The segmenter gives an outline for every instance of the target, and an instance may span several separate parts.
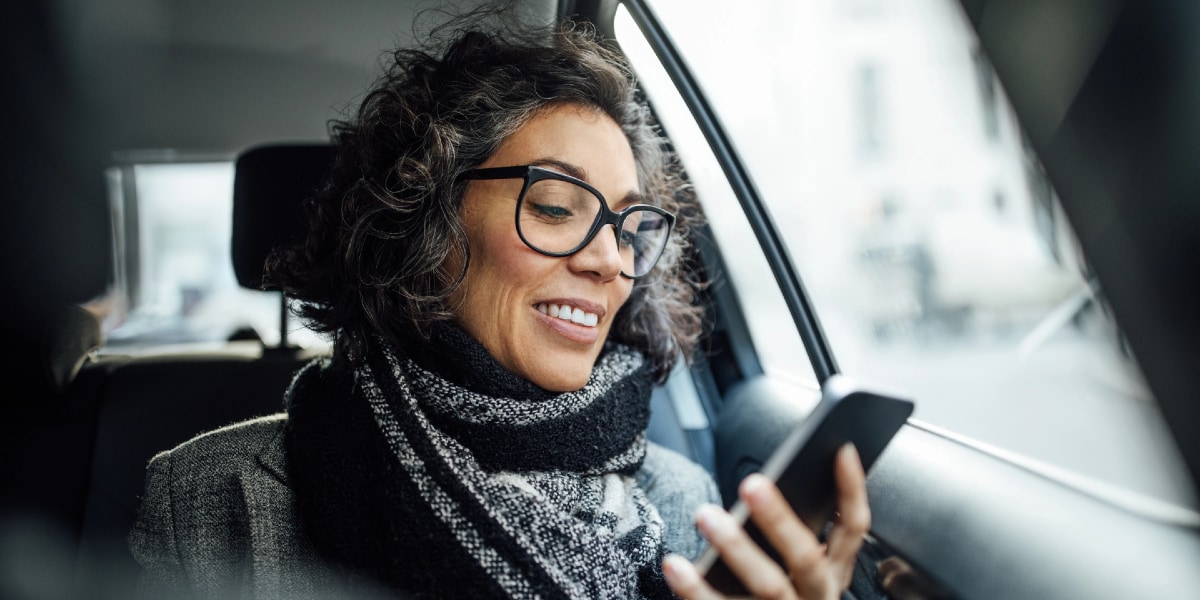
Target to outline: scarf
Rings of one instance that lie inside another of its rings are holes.
[[[415,598],[674,598],[661,574],[663,520],[633,478],[645,455],[652,368],[640,353],[615,343],[607,345],[582,390],[552,394],[504,370],[472,337],[454,326],[438,327],[427,351],[412,359],[393,346],[378,342],[361,358],[344,354],[310,364],[299,372],[286,395],[289,417],[285,431],[290,476],[304,524],[319,553],[348,577],[350,585],[381,586]]]

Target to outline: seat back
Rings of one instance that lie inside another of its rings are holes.
[[[98,578],[126,580],[136,575],[136,568],[125,539],[135,519],[144,487],[145,468],[154,455],[184,442],[201,433],[236,422],[284,410],[283,395],[297,369],[320,353],[288,345],[285,333],[277,346],[265,346],[259,339],[233,340],[218,349],[143,356],[105,356],[85,366],[73,389],[95,408],[88,483],[83,495],[78,534],[77,576],[90,582]],[[267,289],[262,271],[268,254],[276,245],[302,236],[301,203],[328,174],[333,151],[329,144],[264,145],[242,152],[235,166],[232,259],[240,286],[253,290]],[[288,331],[286,300],[281,298],[281,330]]]
[[[44,533],[67,544],[73,543],[81,517],[93,441],[96,405],[92,394],[68,394],[66,390],[78,387],[76,375],[101,344],[99,319],[76,305],[47,306],[38,316],[23,315],[28,319],[38,319],[26,328],[31,338],[23,340],[5,339],[17,350],[4,360],[7,390],[2,400],[3,416],[0,420],[0,570],[4,567],[5,549],[13,538]],[[3,580],[0,576],[0,596],[4,596]]]

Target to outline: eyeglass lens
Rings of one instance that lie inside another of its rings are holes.
[[[579,248],[585,241],[588,233],[600,217],[602,206],[601,200],[588,190],[569,182],[553,179],[540,179],[530,184],[523,197],[518,218],[519,231],[527,243],[540,251],[556,254],[569,253]],[[656,263],[665,246],[669,231],[669,223],[659,213],[644,209],[636,209],[627,213],[621,223],[618,238],[618,250],[622,259],[622,272],[628,276],[639,277],[646,274]]]

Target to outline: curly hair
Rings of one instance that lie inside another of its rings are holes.
[[[485,161],[507,137],[551,104],[575,104],[603,112],[621,127],[632,148],[642,191],[648,200],[678,215],[668,248],[651,274],[636,281],[629,299],[616,316],[609,338],[645,352],[662,381],[681,355],[690,362],[702,332],[701,309],[696,301],[701,284],[691,261],[690,237],[702,218],[679,164],[637,92],[633,71],[622,56],[605,45],[589,25],[565,24],[543,28],[484,28],[476,21],[469,26],[441,27],[433,33],[450,34],[448,42],[428,44],[427,49],[398,49],[391,53],[388,66],[348,120],[330,122],[337,157],[328,184],[304,204],[310,232],[302,243],[277,249],[268,262],[268,275],[291,297],[300,301],[296,311],[315,331],[334,335],[337,343],[360,349],[375,334],[408,349],[419,348],[433,322],[454,318],[450,298],[466,272],[447,272],[447,257],[471,257],[459,212],[467,184],[457,177]]]

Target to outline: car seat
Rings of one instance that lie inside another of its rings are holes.
[[[107,356],[86,365],[76,380],[75,391],[95,405],[95,427],[88,482],[82,498],[76,574],[85,580],[136,575],[136,566],[127,548],[126,537],[135,517],[144,488],[145,467],[156,453],[174,447],[200,433],[249,418],[283,411],[283,393],[297,370],[325,349],[307,350],[289,343],[287,300],[280,294],[281,336],[279,344],[265,345],[259,336],[238,334],[218,350],[174,352],[149,356]],[[263,271],[266,257],[274,246],[303,235],[301,203],[329,173],[333,155],[330,144],[272,144],[250,148],[239,155],[235,163],[231,257],[239,284],[247,289],[268,290]]]

